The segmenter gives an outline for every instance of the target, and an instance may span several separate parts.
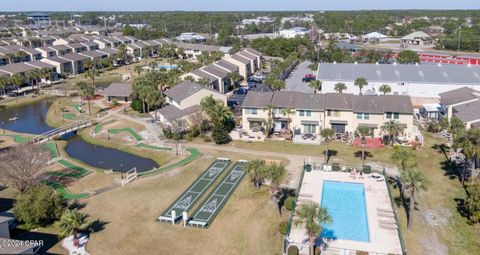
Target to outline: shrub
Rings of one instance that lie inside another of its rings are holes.
[[[364,165],[363,168],[363,173],[366,174],[370,174],[371,172],[371,166],[369,165]]]
[[[294,197],[290,196],[286,198],[284,202],[284,205],[287,210],[291,211],[293,209],[294,203]]]
[[[439,123],[437,121],[433,120],[432,120],[428,123],[427,130],[427,131],[433,133],[437,133],[441,131],[441,127]]]
[[[174,135],[173,131],[169,128],[164,128],[163,130],[164,136],[168,139],[172,139]]]
[[[211,127],[210,121],[208,120],[203,120],[200,126],[200,131],[203,133],[210,131]]]
[[[283,235],[285,235],[287,233],[288,229],[288,222],[286,221],[284,221],[280,223],[279,226],[279,232]]]
[[[191,132],[189,132],[185,134],[184,139],[188,141],[192,141],[193,140],[193,136]]]
[[[13,211],[18,220],[23,222],[30,228],[41,227],[49,225],[60,218],[67,204],[60,194],[56,193],[52,189],[45,185],[39,185],[34,187],[33,187],[25,193],[20,195],[14,205]]]
[[[206,142],[211,142],[211,140],[210,136],[206,135],[208,136],[204,136],[203,141]]]
[[[130,105],[131,108],[136,111],[141,112],[143,111],[142,103],[141,100],[137,99],[133,99]]]
[[[217,144],[225,144],[229,142],[231,138],[230,137],[228,131],[223,127],[214,127],[212,131],[212,140]]]
[[[190,133],[192,137],[198,137],[200,134],[200,128],[199,130],[198,126],[194,125],[196,126],[192,126],[190,130]]]
[[[111,105],[114,107],[119,105],[119,103],[118,99],[114,98],[111,100]]]

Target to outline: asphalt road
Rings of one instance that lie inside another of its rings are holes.
[[[311,63],[310,61],[306,61],[299,64],[290,75],[288,79],[287,77],[285,91],[296,91],[301,92],[312,93],[315,91],[307,85],[310,83],[306,82],[302,82],[303,77],[307,74],[311,74],[312,70],[308,67]]]

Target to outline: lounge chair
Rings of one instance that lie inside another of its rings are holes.
[[[377,215],[380,217],[385,217],[392,218],[396,216],[392,213],[378,212],[377,211]]]
[[[382,219],[380,219],[377,221],[381,224],[396,224],[396,221],[393,219],[384,219],[386,220]]]
[[[378,212],[393,213],[393,210],[390,209],[378,208],[377,209]]]
[[[299,196],[302,197],[313,197],[313,195],[311,194],[304,193],[300,193]]]
[[[395,230],[398,229],[397,225],[385,224],[380,224],[380,226],[379,224],[380,228],[387,229],[391,229]]]

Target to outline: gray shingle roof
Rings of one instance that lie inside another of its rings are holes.
[[[66,54],[62,56],[59,57],[62,58],[67,59],[73,61],[80,61],[88,59],[88,57],[80,55],[77,53],[68,53],[70,54]]]
[[[174,121],[181,118],[194,113],[200,111],[201,109],[200,105],[195,105],[187,108],[183,110],[177,108],[177,107],[169,105],[158,110],[158,113],[163,116],[164,116],[164,118],[170,122]]]
[[[214,81],[218,80],[218,78],[214,76],[202,71],[203,70],[197,69],[199,70],[194,70],[192,73],[201,77],[204,78],[208,79],[210,82],[214,82]]]
[[[231,58],[236,60],[244,64],[249,64],[250,62],[250,60],[242,56],[237,53],[232,55],[231,54]]]
[[[394,83],[405,82],[409,83],[444,84],[459,84],[480,85],[480,67],[475,66],[457,65],[429,65],[375,64],[347,64],[321,63],[318,68],[317,75],[317,79],[324,81],[344,81],[351,82],[360,77],[364,77],[370,82],[389,82]]]
[[[164,94],[176,102],[179,102],[189,97],[194,94],[203,89],[207,89],[208,88],[203,88],[200,84],[189,81],[184,81],[165,91]]]
[[[255,60],[257,59],[257,55],[256,57],[255,55],[248,52],[244,50],[245,51],[241,51],[236,54],[240,54],[239,55],[250,60]]]
[[[409,114],[413,114],[413,107],[409,96],[399,95],[385,95],[371,96],[333,93],[321,94],[307,93],[287,91],[278,91],[274,92],[249,92],[241,106],[245,108],[264,108],[270,104],[276,107],[283,108],[290,108],[310,110],[338,110],[380,114],[386,112],[395,112]]]
[[[438,94],[441,97],[440,101],[441,103],[446,105],[450,105],[463,102],[468,101],[475,99],[480,99],[480,91],[477,91],[473,89],[467,87],[464,87],[457,89]]]
[[[462,120],[463,122],[467,122],[475,120],[480,119],[480,101],[475,101],[473,102],[472,102],[453,107],[453,116],[455,116]]]
[[[319,110],[323,110],[324,108],[325,95],[321,94],[305,93],[299,92],[283,91],[274,92],[271,103],[275,106],[281,108],[294,108],[298,109]]]
[[[226,77],[229,72],[225,71],[225,70],[215,66],[216,65],[211,64],[201,69],[207,72],[219,77],[222,79]]]
[[[218,61],[213,64],[218,65],[219,65],[228,70],[232,72],[238,71],[238,67],[229,62],[225,60],[222,59]]]
[[[78,53],[79,54],[83,56],[86,56],[90,58],[101,58],[107,55],[108,55],[108,54],[100,52],[96,50],[92,50],[94,51],[86,51]]]
[[[34,70],[39,68],[31,66],[21,62],[22,63],[16,63],[3,66],[0,67],[0,71],[1,70],[12,75],[26,72]]]
[[[104,89],[103,94],[106,96],[125,97],[129,97],[132,93],[132,84],[130,83],[113,83],[108,86],[108,87]]]
[[[258,57],[262,57],[263,55],[262,53],[252,48],[247,48],[244,50]]]
[[[247,108],[251,107],[254,108],[263,108],[270,104],[273,96],[273,92],[248,92],[242,104],[242,107]]]

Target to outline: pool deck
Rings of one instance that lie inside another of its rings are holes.
[[[349,173],[338,172],[312,171],[305,173],[302,185],[300,191],[300,195],[298,205],[304,202],[309,201],[320,203],[322,195],[323,180],[356,183],[363,183],[365,186],[365,193],[366,207],[368,218],[368,225],[370,238],[370,242],[363,242],[339,239],[328,242],[328,254],[339,254],[338,252],[348,251],[341,254],[355,254],[354,251],[364,251],[383,254],[402,254],[400,240],[396,229],[391,229],[381,228],[379,220],[384,220],[393,221],[393,217],[381,217],[378,213],[377,209],[384,209],[392,211],[390,200],[385,181],[379,182],[375,179],[367,176],[363,179],[353,179]],[[300,248],[297,244],[301,254],[308,254],[308,236],[303,228],[293,226],[289,236],[290,243],[303,244]],[[330,253],[330,251],[338,251],[337,253]]]

